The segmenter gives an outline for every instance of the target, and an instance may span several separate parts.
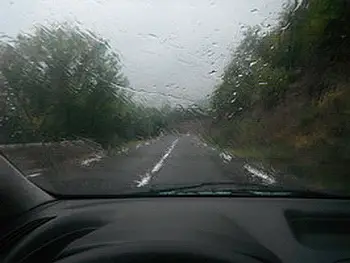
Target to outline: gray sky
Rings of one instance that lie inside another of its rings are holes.
[[[74,23],[79,22],[83,28],[89,29],[109,40],[113,49],[122,55],[123,71],[128,78],[133,88],[139,91],[134,97],[159,105],[165,102],[187,104],[191,101],[197,101],[205,98],[219,81],[220,76],[229,60],[231,51],[240,39],[243,25],[254,25],[262,23],[274,23],[282,4],[282,0],[137,0],[0,0],[0,34],[15,36],[20,32],[27,32],[32,29],[33,25],[67,21]]]

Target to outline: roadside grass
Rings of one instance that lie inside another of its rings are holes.
[[[309,157],[314,155],[310,154],[312,153],[299,151],[290,147],[278,145],[266,145],[262,146],[258,145],[245,145],[241,147],[235,147],[226,142],[221,138],[218,139],[207,134],[201,134],[200,138],[210,145],[223,152],[229,153],[236,158],[243,159],[248,163],[259,164],[266,168],[272,167],[277,172],[286,176],[291,176],[297,180],[301,185],[311,189],[327,191],[331,190],[332,192],[349,195],[350,191],[350,177],[344,175],[343,169],[346,169],[347,164],[339,165],[334,165],[331,163],[319,163],[319,160]],[[329,175],[333,173],[333,177]]]
[[[16,167],[25,174],[29,174],[33,171],[40,170],[59,170],[62,166],[72,165],[97,154],[101,152],[101,148],[97,144],[93,144],[87,141],[67,141],[34,145],[19,144],[17,147],[3,147],[2,151],[5,156],[11,160]]]
[[[339,164],[340,163],[335,164],[330,162],[320,162],[312,157],[307,153],[290,150],[280,147],[260,147],[248,146],[250,147],[234,148],[226,148],[227,151],[237,157],[246,159],[247,161],[260,162],[267,167],[272,167],[278,171],[287,175],[289,174],[293,176],[305,186],[309,188],[326,191],[338,192],[344,194],[350,194],[350,177],[346,175],[347,163]]]

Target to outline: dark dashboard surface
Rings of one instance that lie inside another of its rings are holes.
[[[166,253],[189,252],[193,251],[227,261],[238,262],[340,262],[350,258],[350,202],[346,200],[267,198],[222,198],[192,197],[152,197],[146,198],[83,200],[61,200],[43,205],[14,220],[0,231],[0,254],[4,262],[81,262],[73,260],[76,255],[82,254],[88,256],[126,250],[147,253],[155,249]]]

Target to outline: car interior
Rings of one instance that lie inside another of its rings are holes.
[[[316,262],[350,262],[350,204],[348,199],[336,198],[245,197],[185,196],[148,196],[130,197],[126,196],[90,197],[75,197],[53,196],[33,184],[22,175],[5,157],[1,157],[0,172],[0,200],[1,204],[0,217],[1,221],[0,236],[0,261],[7,263],[35,263],[40,262],[55,263],[164,262]]]

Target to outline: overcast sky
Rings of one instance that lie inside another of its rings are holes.
[[[14,37],[20,32],[27,32],[32,29],[33,25],[67,21],[71,23],[80,23],[82,27],[91,30],[110,41],[111,47],[121,55],[124,73],[128,78],[133,88],[139,91],[136,95],[137,98],[159,105],[166,102],[186,104],[203,99],[210,93],[218,82],[225,66],[229,60],[231,51],[241,38],[242,29],[243,25],[250,25],[274,23],[282,4],[282,0],[137,0],[0,0],[0,34],[4,34]]]

